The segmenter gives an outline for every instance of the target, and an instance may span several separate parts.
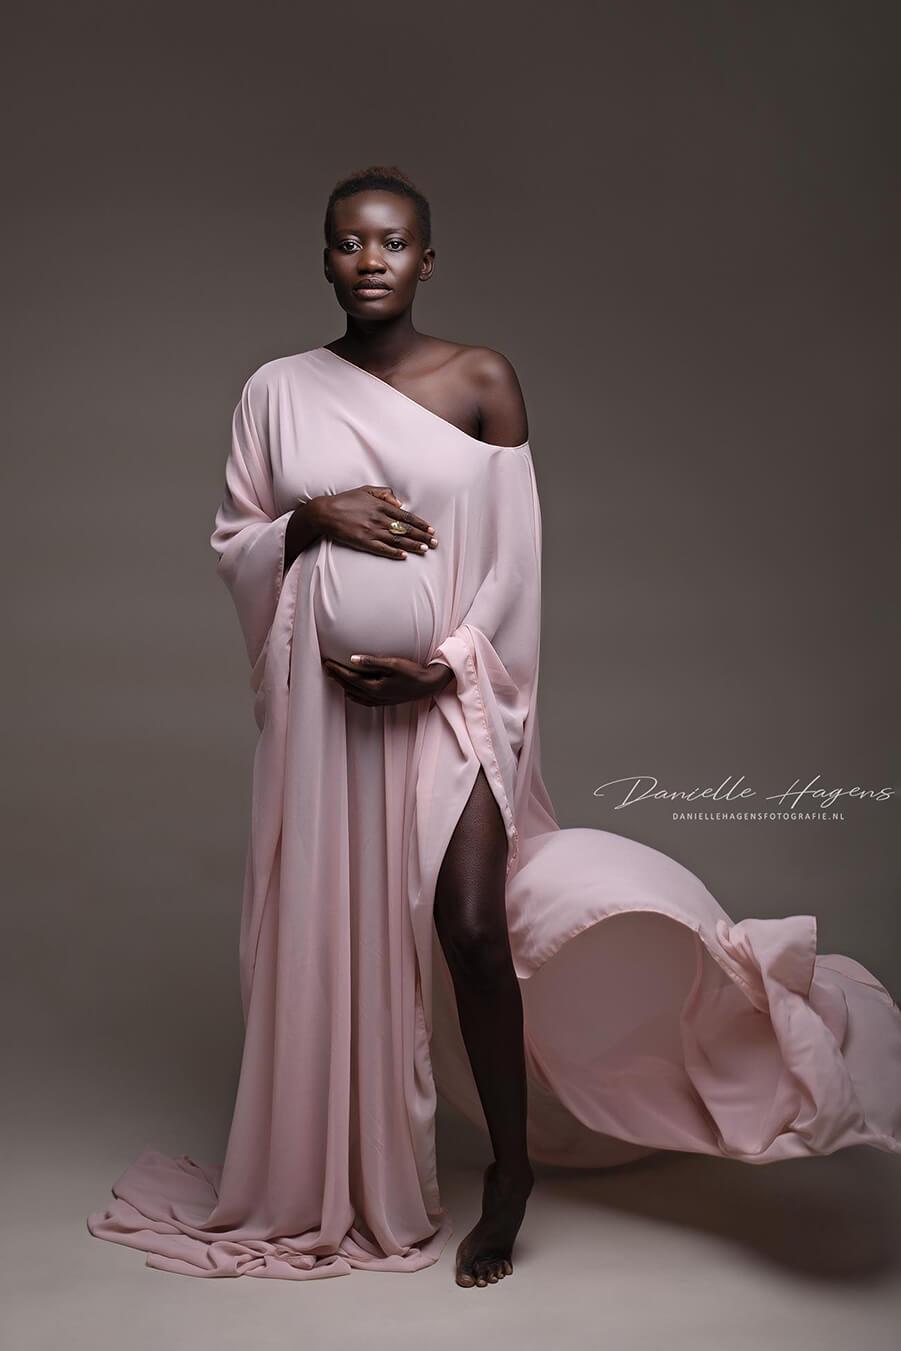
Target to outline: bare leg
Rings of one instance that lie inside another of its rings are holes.
[[[512,961],[506,919],[505,890],[507,839],[500,811],[482,768],[453,834],[439,872],[435,901],[435,924],[454,984],[460,1024],[493,1146],[496,1161],[485,1170],[481,1219],[457,1247],[456,1283],[468,1286],[492,1283],[512,1272],[512,1247],[523,1218],[533,1179],[526,1143],[527,1096],[521,994]]]

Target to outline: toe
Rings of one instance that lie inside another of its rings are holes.
[[[456,1268],[455,1275],[456,1284],[466,1287],[472,1287],[476,1284],[475,1274],[469,1265],[464,1263],[459,1263]]]
[[[497,1279],[496,1268],[496,1262],[491,1259],[484,1259],[474,1264],[474,1273],[478,1283],[483,1284],[492,1283],[496,1283]]]

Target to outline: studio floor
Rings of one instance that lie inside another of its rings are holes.
[[[350,1277],[296,1282],[251,1279],[199,1280],[148,1269],[139,1251],[97,1240],[85,1229],[86,1214],[103,1205],[111,1182],[146,1142],[176,1149],[163,1119],[136,1135],[133,1123],[141,1103],[115,1121],[91,1124],[86,1105],[78,1129],[70,1116],[45,1112],[30,1131],[20,1119],[15,1148],[8,1153],[3,1215],[4,1351],[158,1351],[162,1348],[257,1351],[300,1346],[321,1351],[365,1345],[368,1351],[491,1345],[492,1351],[608,1347],[615,1351],[808,1351],[894,1351],[901,1314],[901,1159],[866,1149],[846,1150],[828,1157],[756,1167],[697,1156],[663,1153],[608,1173],[537,1168],[537,1182],[514,1256],[514,1273],[496,1286],[459,1289],[453,1279],[455,1245],[476,1219],[487,1147],[474,1128],[442,1104],[438,1138],[443,1198],[456,1228],[438,1264],[412,1274],[355,1272]]]

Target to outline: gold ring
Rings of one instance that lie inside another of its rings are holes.
[[[407,534],[410,529],[409,525],[396,519],[392,519],[389,524],[389,529],[396,534]]]

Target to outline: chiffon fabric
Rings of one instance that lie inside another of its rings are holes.
[[[604,1168],[659,1150],[690,1151],[760,1164],[863,1144],[901,1152],[901,1011],[878,979],[849,956],[818,954],[814,915],[733,921],[694,873],[659,851],[602,829],[560,828],[541,775],[537,702],[541,587],[541,520],[532,451],[483,443],[329,349],[322,347],[267,362],[248,379],[235,412],[225,489],[211,541],[239,618],[249,662],[257,737],[240,940],[245,1046],[223,1163],[166,1156],[149,1145],[114,1183],[112,1204],[87,1219],[91,1234],[145,1251],[148,1266],[187,1275],[321,1278],[368,1270],[415,1271],[436,1262],[453,1230],[439,1196],[434,1129],[437,1091],[483,1128],[484,1120],[459,1028],[452,984],[433,923],[434,888],[444,853],[481,766],[497,801],[508,837],[507,910],[511,947],[523,997],[531,1157],[542,1163]],[[385,485],[436,529],[439,547],[396,561],[320,539],[283,571],[286,526],[297,501],[368,484]],[[358,705],[324,672],[323,656],[348,661],[351,653],[397,655],[449,665],[457,678],[436,697],[383,708]]]

